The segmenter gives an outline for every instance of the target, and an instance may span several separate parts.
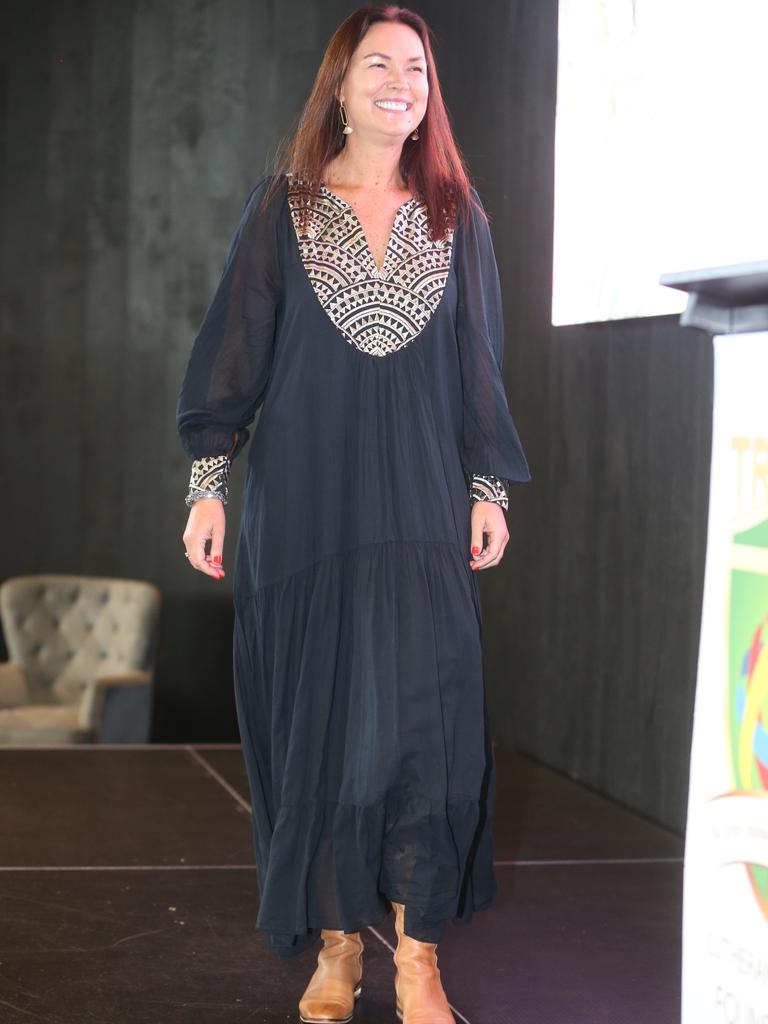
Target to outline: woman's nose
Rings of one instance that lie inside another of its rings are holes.
[[[390,70],[390,74],[388,82],[389,87],[401,88],[407,84],[407,78],[404,72],[395,68]]]

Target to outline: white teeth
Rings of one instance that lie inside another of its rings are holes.
[[[391,110],[404,111],[408,109],[408,104],[403,102],[393,101],[375,101],[375,105],[381,108]]]

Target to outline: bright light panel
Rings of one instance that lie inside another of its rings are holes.
[[[555,180],[555,216],[552,323],[557,325],[680,312],[686,304],[685,294],[657,284],[662,273],[768,259],[768,0],[560,0]]]

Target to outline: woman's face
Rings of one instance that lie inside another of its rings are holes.
[[[358,138],[404,140],[422,120],[426,110],[428,95],[427,69],[423,46],[418,33],[408,26],[397,22],[378,22],[371,26],[352,56],[340,90],[349,122]]]

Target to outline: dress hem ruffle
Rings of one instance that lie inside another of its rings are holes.
[[[471,923],[474,913],[489,909],[493,904],[496,896],[497,886],[494,880],[491,893],[485,899],[473,902],[472,906],[436,921],[432,920],[427,930],[413,923],[415,905],[405,903],[404,899],[396,895],[380,897],[388,905],[378,913],[371,912],[357,922],[344,925],[341,929],[347,934],[359,932],[369,927],[375,927],[382,924],[393,910],[392,902],[402,903],[406,906],[404,930],[405,934],[422,942],[438,943],[443,938],[446,924],[450,921],[454,925],[467,926]],[[304,933],[293,934],[280,931],[257,921],[253,930],[263,933],[273,951],[282,959],[290,959],[310,949],[321,940],[321,931],[329,925],[314,924]]]
[[[442,937],[447,919],[467,924],[475,911],[489,907],[496,893],[489,823],[482,815],[485,804],[477,799],[458,799],[438,808],[433,800],[413,796],[408,799],[365,806],[332,801],[282,806],[268,847],[261,846],[259,857],[260,905],[255,926],[282,958],[296,955],[313,945],[324,928],[353,932],[384,921],[394,901],[405,905],[404,933],[419,941],[435,943]]]

